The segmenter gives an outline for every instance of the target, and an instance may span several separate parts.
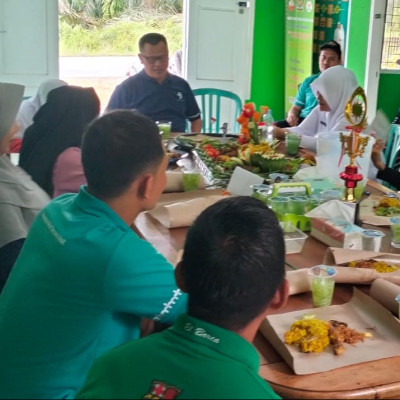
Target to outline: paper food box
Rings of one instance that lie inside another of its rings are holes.
[[[358,290],[354,289],[353,297],[350,302],[343,304],[290,312],[283,314],[271,315],[265,318],[260,328],[261,332],[279,353],[286,362],[293,370],[295,374],[302,375],[326,371],[346,366],[400,355],[400,323],[391,313],[372,298]],[[359,342],[353,345],[346,344],[343,354],[335,355],[330,344],[321,353],[302,353],[296,346],[284,344],[284,334],[296,320],[300,319],[306,314],[312,314],[317,318],[325,321],[334,320],[346,322],[349,327],[360,332],[372,332],[372,338],[365,338],[363,342]]]
[[[328,246],[353,249],[362,249],[362,235],[363,229],[357,225],[345,223],[339,223],[329,220],[318,218],[311,218],[311,235]]]

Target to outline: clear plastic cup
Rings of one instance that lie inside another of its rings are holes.
[[[334,291],[336,270],[334,267],[323,265],[318,265],[310,268],[308,272],[311,278],[311,287],[312,293],[313,303],[315,307],[320,307],[329,306],[331,303]]]
[[[269,200],[272,194],[272,187],[271,187],[267,189],[260,189],[255,192],[257,193],[253,193],[253,197],[254,197],[260,200],[266,204],[268,205],[269,204]]]
[[[297,155],[298,152],[301,139],[301,136],[293,133],[286,133],[285,139],[286,151],[287,155],[293,156]]]
[[[384,233],[378,230],[364,230],[362,234],[362,244],[363,250],[374,251],[376,252],[381,251],[380,250],[382,239],[385,236]]]
[[[171,132],[171,125],[172,125],[171,121],[156,121],[156,125],[157,124],[161,135],[164,142],[168,142]]]
[[[269,199],[269,203],[272,210],[276,213],[281,214],[285,214],[288,212],[289,198],[281,196],[275,196],[277,197],[272,197]]]
[[[198,189],[200,184],[201,173],[199,171],[195,170],[183,170],[182,181],[183,188],[185,192],[189,191],[193,191]]]
[[[400,294],[398,295],[397,295],[395,299],[398,303],[399,307],[398,312],[398,317],[400,320]]]
[[[308,198],[305,196],[290,196],[289,199],[289,213],[295,214],[298,215],[303,215],[305,214],[308,201]]]
[[[321,196],[323,200],[323,201],[336,200],[342,200],[343,196],[343,190],[329,189],[321,192]]]
[[[395,248],[400,248],[400,217],[392,217],[391,219],[390,217],[391,229],[391,246]]]

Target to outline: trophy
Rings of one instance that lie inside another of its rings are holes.
[[[342,150],[339,164],[344,154],[348,155],[350,159],[350,163],[346,166],[344,171],[339,174],[340,178],[344,180],[345,184],[343,199],[345,201],[354,203],[356,200],[354,192],[358,182],[363,179],[363,175],[358,172],[358,168],[356,164],[356,157],[362,157],[369,140],[369,136],[363,137],[360,136],[361,132],[366,128],[366,117],[367,105],[365,93],[361,87],[357,87],[348,101],[345,108],[345,115],[350,124],[351,125],[345,128],[351,130],[349,134],[340,133],[340,139],[342,146]]]

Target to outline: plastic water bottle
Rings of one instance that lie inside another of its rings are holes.
[[[268,112],[263,115],[262,119],[265,124],[266,130],[266,140],[268,143],[272,143],[273,139],[273,134],[274,120],[271,109],[269,109]]]

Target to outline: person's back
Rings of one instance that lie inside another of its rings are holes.
[[[77,195],[67,194],[54,199],[38,216],[29,232],[26,242],[0,298],[0,398],[71,398],[82,384],[88,369],[94,360],[107,350],[139,336],[141,316],[171,323],[179,313],[185,310],[185,298],[177,288],[173,276],[173,267],[148,243],[139,238],[129,226],[139,212],[153,207],[162,189],[167,161],[156,125],[145,117],[129,111],[121,111],[108,114],[93,122],[86,133],[82,149],[83,166],[89,183]]]
[[[22,85],[10,83],[0,83],[0,293],[4,285],[24,243],[28,230],[38,213],[50,200],[46,193],[20,168],[13,164],[8,155],[12,141],[18,129],[18,125],[15,121],[15,117],[22,99],[24,89]]]
[[[54,189],[52,179],[54,165],[59,155],[69,147],[80,147],[83,134],[90,122],[98,116],[100,109],[100,101],[94,89],[74,86],[63,86],[52,90],[49,94],[46,102],[35,115],[33,124],[27,128],[22,144],[19,161],[19,165],[32,176],[33,180],[47,192],[52,197]]]
[[[188,231],[182,260],[176,268],[177,285],[189,294],[188,314],[181,315],[174,325],[166,330],[126,344],[109,352],[96,361],[89,374],[84,386],[78,393],[77,398],[103,398],[108,399],[129,398],[237,399],[280,398],[258,374],[260,360],[252,342],[260,324],[269,309],[281,307],[286,302],[288,288],[284,275],[284,246],[283,235],[275,216],[263,203],[250,197],[232,197],[218,202],[204,211]]]
[[[120,399],[125,398],[138,399],[155,398],[150,395],[173,399],[256,399],[279,398],[258,374],[260,362],[256,350],[237,334],[197,319],[185,315],[180,317],[177,323],[163,332],[154,334],[134,342],[123,345],[101,358],[91,372],[97,377],[88,380],[83,390],[78,394],[76,398],[107,399]],[[166,397],[166,393],[170,393],[173,397]],[[132,365],[137,366],[133,371]]]

